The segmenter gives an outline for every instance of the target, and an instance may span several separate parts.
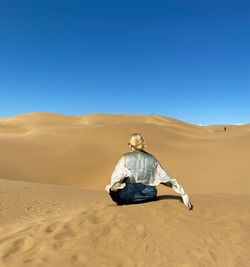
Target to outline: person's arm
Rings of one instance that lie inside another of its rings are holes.
[[[188,195],[185,191],[183,187],[179,184],[177,180],[171,177],[161,166],[159,162],[158,161],[156,168],[156,174],[157,178],[160,182],[162,184],[165,186],[172,188],[176,193],[181,194],[182,199],[185,206],[190,210],[191,210],[193,206],[192,205],[189,200],[189,196]]]
[[[125,163],[124,158],[123,156],[118,162],[112,174],[111,179],[111,183],[105,187],[105,189],[108,193],[109,191],[109,189],[116,191],[116,190],[121,189],[125,187],[125,185],[123,182],[125,177],[131,177],[131,172],[125,167]]]

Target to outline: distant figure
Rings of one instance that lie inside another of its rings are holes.
[[[130,137],[128,145],[130,151],[122,156],[115,168],[111,177],[111,184],[106,186],[106,190],[110,195],[113,201],[117,203],[117,205],[137,203],[156,200],[157,194],[156,186],[160,184],[170,187],[176,192],[180,194],[184,204],[190,211],[193,207],[189,200],[188,196],[185,192],[182,186],[178,183],[176,179],[171,178],[167,172],[162,168],[159,162],[155,157],[144,150],[145,143],[142,135],[138,133],[133,133]]]
[[[224,127],[224,132],[228,131],[227,130],[227,127],[225,125]]]

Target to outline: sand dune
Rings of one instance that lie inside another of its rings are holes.
[[[172,176],[180,180],[190,193],[250,193],[250,188],[246,183],[249,177],[247,160],[250,156],[250,125],[229,126],[227,132],[223,133],[223,126],[212,126],[204,127],[188,124],[177,120],[156,115],[109,115],[101,114],[81,116],[69,116],[47,113],[30,113],[10,118],[0,118],[0,174],[2,178],[16,180],[76,186],[82,186],[86,188],[102,190],[109,179],[115,165],[122,154],[127,151],[127,140],[131,132],[139,132],[143,133],[148,144],[148,151],[155,155]]]
[[[249,254],[250,186],[248,159],[250,155],[250,125],[230,125],[225,133],[222,125],[206,126],[193,125],[178,120],[157,115],[119,115],[93,114],[82,116],[68,116],[43,112],[23,114],[10,118],[0,118],[0,266],[89,266],[93,267],[106,266],[235,266],[249,266],[250,258]],[[115,164],[123,153],[127,151],[128,135],[133,132],[143,132],[148,144],[148,151],[154,154],[166,168],[172,176],[176,177],[190,195],[194,208],[193,212],[188,212],[178,197],[168,188],[158,186],[159,197],[158,201],[139,205],[115,206],[104,191],[104,186],[108,183]]]

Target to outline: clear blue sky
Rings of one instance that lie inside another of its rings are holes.
[[[49,0],[0,0],[0,117],[13,116],[18,114],[36,111],[58,112],[68,115],[79,115],[89,113],[103,113],[158,114],[173,117],[193,123],[231,123],[250,122],[250,1],[225,0],[195,1],[189,0],[155,1],[83,0],[79,1]]]

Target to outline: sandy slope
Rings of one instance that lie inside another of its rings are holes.
[[[227,132],[223,133],[223,126],[200,127],[157,115],[144,116],[112,115],[65,116],[60,114],[42,113],[31,113],[9,118],[0,118],[0,266],[89,266],[93,267],[106,266],[235,266],[249,266],[250,200],[250,185],[248,159],[250,155],[250,125],[229,126]],[[175,194],[168,188],[158,187],[160,197],[158,201],[139,205],[117,206],[113,204],[102,188],[108,183],[114,166],[122,153],[126,152],[128,135],[132,132],[140,132],[145,135],[149,151],[156,155],[171,174],[176,177],[189,193],[195,208],[192,212],[188,212]]]
[[[171,195],[161,195],[158,201],[144,204],[123,206],[116,207],[104,193],[96,191],[88,191],[76,188],[0,180],[1,192],[1,218],[2,226],[0,230],[0,266],[91,266],[212,266],[248,266],[250,260],[249,251],[250,211],[249,213],[250,196],[242,194],[213,194],[191,195],[195,208],[192,212],[188,212],[178,198]]]
[[[0,118],[0,176],[6,179],[78,186],[94,189],[103,189],[109,179],[115,165],[122,154],[127,151],[127,144],[128,136],[133,132],[139,132],[143,133],[149,146],[148,151],[154,154],[171,175],[179,179],[188,192],[195,193],[250,193],[250,189],[248,185],[249,175],[247,160],[250,156],[250,125],[229,126],[227,132],[223,133],[223,126],[216,126],[202,127],[189,124],[173,119],[155,115],[107,115],[103,114],[80,116],[66,116],[58,114],[44,113],[31,113],[9,118]]]

